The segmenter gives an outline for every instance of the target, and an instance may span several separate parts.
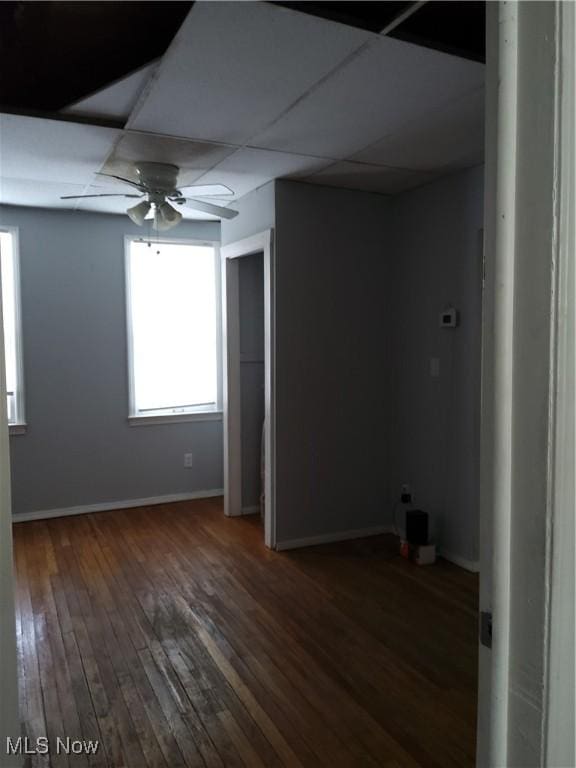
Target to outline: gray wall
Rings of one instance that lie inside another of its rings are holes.
[[[240,361],[241,403],[242,479],[242,508],[247,509],[259,506],[261,489],[261,448],[262,428],[264,417],[264,269],[262,253],[239,258]]]
[[[128,402],[124,264],[124,235],[143,233],[124,216],[5,207],[1,211],[2,224],[20,227],[24,365],[27,435],[11,436],[13,509],[18,513],[219,488],[223,486],[222,468],[222,422],[204,422],[132,427],[127,424]],[[185,223],[178,228],[178,236],[219,240],[219,225],[207,222]],[[184,469],[182,456],[187,450],[194,453],[194,468]]]
[[[275,182],[270,182],[249,193],[239,200],[234,202],[231,207],[239,211],[240,215],[231,220],[223,220],[221,230],[222,244],[225,245],[261,232],[275,226]]]
[[[478,520],[477,494],[480,336],[480,229],[482,225],[482,168],[475,168],[395,198],[286,181],[266,185],[237,202],[241,215],[221,228],[226,243],[275,226],[276,280],[277,465],[277,529],[279,542],[388,524],[402,482],[412,485],[417,504],[435,515],[438,542],[447,552],[468,560],[477,560]],[[140,231],[124,217],[4,207],[2,222],[20,227],[25,378],[28,434],[11,438],[15,512],[24,512],[222,487],[222,431],[220,422],[130,427],[127,423],[127,388],[123,236]],[[245,506],[257,504],[256,429],[246,433]],[[177,234],[210,239],[219,237],[217,224],[183,224]],[[245,370],[242,385],[255,396],[243,405],[244,423],[259,421],[255,381],[248,382]],[[444,331],[438,327],[438,313],[449,303],[460,311],[460,327]],[[254,271],[241,277],[241,291],[257,300]],[[183,452],[193,451],[196,465],[190,470],[183,468]],[[259,332],[248,317],[243,344]],[[440,359],[440,377],[430,376],[430,358]]]
[[[396,197],[392,202],[395,256],[393,260],[391,332],[395,376],[394,403],[394,448],[390,470],[395,496],[404,482],[411,485],[417,505],[433,514],[438,542],[446,552],[471,561],[478,560],[479,500],[479,440],[481,309],[481,229],[483,225],[483,167],[477,167]],[[451,304],[459,311],[460,323],[456,329],[440,329],[439,312]],[[431,377],[430,358],[440,358],[440,376]]]
[[[277,525],[279,542],[393,523],[393,509],[403,482],[411,485],[417,505],[430,512],[438,545],[448,554],[472,563],[478,560],[478,496],[481,314],[481,229],[483,225],[483,168],[479,167],[449,177],[393,199],[362,193],[280,181],[276,187],[277,485],[278,502]],[[459,326],[452,330],[439,328],[439,312],[450,305],[459,310]],[[431,358],[439,359],[440,376],[431,377]]]
[[[277,456],[277,532],[279,542],[385,524],[389,518],[390,499],[387,468],[391,443],[391,364],[387,331],[390,263],[394,255],[390,245],[389,201],[383,196],[284,181],[279,181],[276,190],[276,326],[277,412],[276,416]]]

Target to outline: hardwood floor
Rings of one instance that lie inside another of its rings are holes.
[[[199,501],[17,524],[14,529],[17,576],[17,619],[22,713],[25,733],[31,740],[48,735],[52,752],[28,757],[28,766],[168,766],[249,766],[436,768],[473,766],[475,742],[477,642],[477,578],[445,561],[421,569],[392,554],[393,538],[385,536],[287,553],[266,551],[257,518],[224,519],[220,498]],[[56,737],[100,741],[95,756],[55,754]]]

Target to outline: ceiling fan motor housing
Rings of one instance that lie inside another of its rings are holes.
[[[176,186],[179,169],[176,165],[151,162],[138,162],[136,165],[136,171],[140,183],[151,191],[167,194],[176,191]]]

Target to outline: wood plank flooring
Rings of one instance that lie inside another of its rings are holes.
[[[136,768],[291,767],[376,768],[458,768],[474,765],[477,672],[477,577],[443,561],[430,568],[417,568],[393,554],[393,538],[386,536],[286,553],[272,553],[264,547],[258,518],[224,519],[221,498],[17,524],[14,528],[17,581],[17,620],[21,705],[24,731],[32,746],[39,735],[50,738],[51,754],[28,756],[26,766],[100,766]],[[100,741],[96,755],[55,754],[56,737]]]

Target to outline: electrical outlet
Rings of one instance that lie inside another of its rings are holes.
[[[412,503],[413,499],[412,492],[408,484],[401,484],[401,494],[400,499],[402,503]]]
[[[184,456],[184,467],[187,468],[191,468],[193,465],[193,454],[191,453],[185,453]]]

